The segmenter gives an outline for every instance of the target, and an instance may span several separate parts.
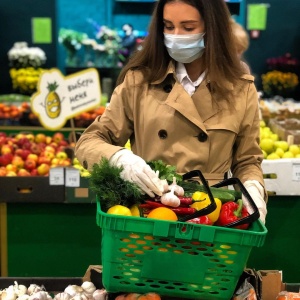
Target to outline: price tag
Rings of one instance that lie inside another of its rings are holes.
[[[65,186],[68,187],[80,187],[80,173],[78,169],[74,169],[68,168],[66,170],[66,181]]]
[[[62,167],[58,167],[56,168],[51,168],[49,174],[49,185],[64,185],[64,168]]]
[[[300,164],[293,164],[292,173],[293,171],[292,176],[292,181],[300,181]]]

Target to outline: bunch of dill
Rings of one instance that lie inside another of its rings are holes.
[[[136,184],[125,180],[121,178],[120,174],[123,169],[115,166],[110,165],[107,158],[102,158],[98,164],[94,164],[89,180],[90,189],[95,193],[100,202],[101,210],[105,212],[111,207],[115,205],[122,205],[127,207],[131,207],[132,205],[141,203],[144,196],[141,191]]]

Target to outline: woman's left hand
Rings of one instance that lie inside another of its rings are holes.
[[[244,183],[244,187],[245,187],[258,208],[260,216],[260,220],[265,224],[266,217],[267,213],[267,209],[265,200],[264,199],[264,189],[260,183],[258,181],[254,180],[249,180]],[[245,206],[249,213],[252,213],[252,208],[246,197],[242,194],[242,199]]]

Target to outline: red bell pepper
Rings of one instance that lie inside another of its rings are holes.
[[[228,225],[229,224],[233,222],[244,218],[248,216],[249,216],[249,214],[247,210],[243,205],[242,199],[240,199],[236,202],[232,201],[224,203],[221,208],[220,214],[218,219],[215,225],[222,226]],[[244,229],[247,229],[249,226],[249,224],[241,224],[243,225],[238,225],[232,228]]]

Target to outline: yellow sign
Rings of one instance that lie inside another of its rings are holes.
[[[65,124],[67,120],[73,118],[81,113],[95,108],[100,105],[101,97],[101,92],[99,76],[97,70],[92,68],[66,76],[65,76],[57,69],[54,68],[47,71],[43,72],[39,80],[37,91],[31,98],[31,108],[34,114],[38,117],[41,124],[46,128],[50,130],[56,130],[62,128]]]

